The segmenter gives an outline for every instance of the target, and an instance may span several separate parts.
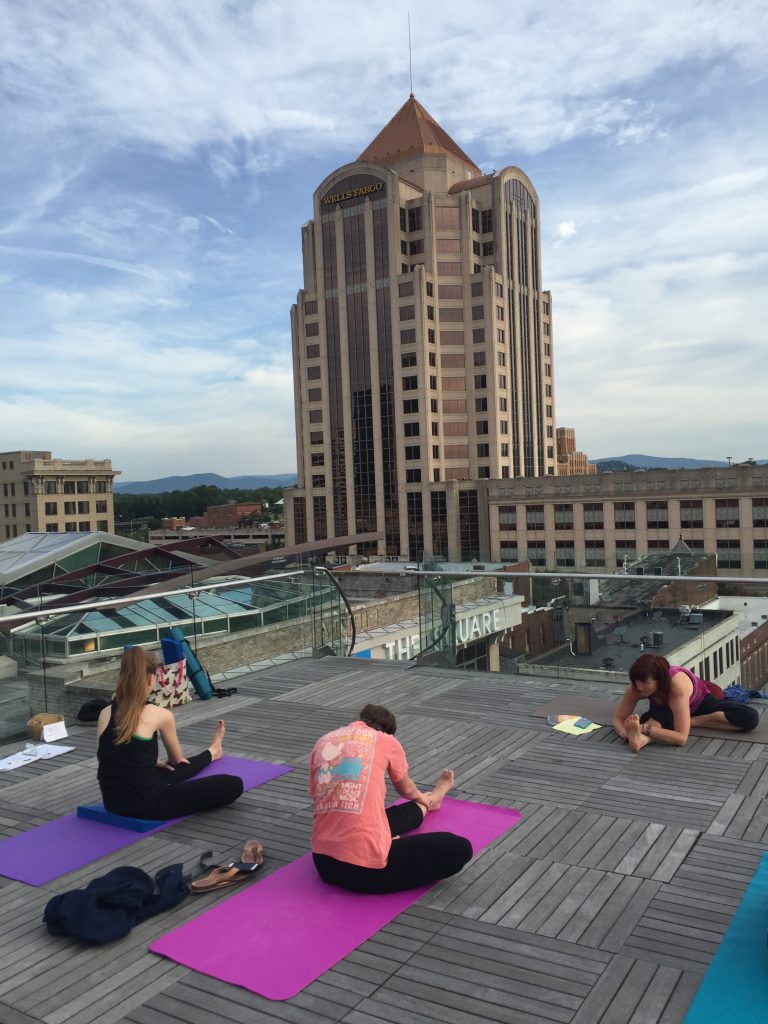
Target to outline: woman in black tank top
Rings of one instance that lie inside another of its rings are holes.
[[[243,781],[237,776],[221,775],[197,779],[193,778],[205,767],[222,756],[224,721],[218,721],[210,747],[189,759],[185,758],[177,736],[174,716],[170,710],[146,703],[156,678],[157,663],[153,655],[138,647],[124,650],[115,698],[110,706],[101,711],[98,723],[98,779],[106,809],[112,813],[153,820],[164,820],[226,805],[237,799],[243,791]],[[162,738],[167,756],[166,760],[158,761],[158,732]]]

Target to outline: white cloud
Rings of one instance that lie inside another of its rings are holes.
[[[330,169],[353,159],[403,102],[407,89],[406,0],[375,8],[344,2],[133,0],[40,0],[32,5],[0,0],[0,48],[7,97],[0,129],[0,282],[2,370],[0,433],[7,447],[61,448],[60,455],[107,453],[134,480],[173,471],[288,471],[295,463],[288,309],[301,283],[300,224],[310,216],[311,191]],[[713,455],[720,442],[736,453],[764,416],[761,392],[766,309],[766,50],[768,9],[759,0],[641,0],[632,6],[556,0],[545,9],[526,0],[503,11],[491,0],[476,0],[470,21],[465,2],[426,0],[412,11],[416,94],[450,133],[487,168],[517,163],[529,170],[542,199],[545,285],[553,289],[559,420],[577,427],[580,446],[595,456],[640,447],[661,455],[684,440],[687,454]]]

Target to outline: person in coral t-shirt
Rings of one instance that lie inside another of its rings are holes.
[[[358,720],[319,738],[311,754],[309,790],[314,802],[314,822],[312,838],[313,861],[323,881],[353,891],[367,893],[389,893],[411,888],[455,874],[472,858],[472,847],[468,839],[444,831],[400,838],[420,826],[428,812],[437,811],[454,782],[453,771],[445,768],[433,790],[423,793],[410,778],[404,749],[395,738],[396,718],[387,708],[370,704],[364,707]],[[385,772],[406,802],[385,808],[386,788]]]

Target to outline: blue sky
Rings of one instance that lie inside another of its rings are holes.
[[[311,193],[331,169],[353,160],[408,97],[407,10],[411,10],[415,94],[485,171],[516,164],[532,177],[542,203],[543,281],[553,291],[557,423],[576,428],[579,446],[593,458],[632,452],[725,459],[765,458],[768,300],[768,8],[762,0],[638,0],[630,4],[466,0],[390,0],[389,4],[159,0],[0,0],[0,310],[0,449],[42,448],[66,458],[111,457],[125,480],[207,471],[229,474],[293,471],[295,455],[289,309],[301,284],[300,226],[311,216]]]

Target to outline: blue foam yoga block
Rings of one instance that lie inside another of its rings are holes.
[[[136,832],[146,832],[165,825],[166,821],[142,819],[119,815],[107,811],[103,804],[79,805],[77,809],[77,817],[98,821]]]

